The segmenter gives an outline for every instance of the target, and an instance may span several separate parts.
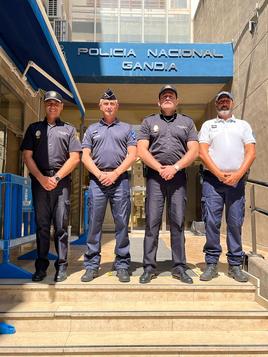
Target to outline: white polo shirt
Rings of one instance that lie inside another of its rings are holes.
[[[223,171],[235,171],[239,169],[244,160],[245,151],[244,146],[251,143],[256,143],[250,124],[233,116],[227,120],[222,119],[218,117],[207,121],[203,124],[199,133],[199,143],[205,143],[209,144],[209,155],[218,168]]]

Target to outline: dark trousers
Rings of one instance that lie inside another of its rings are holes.
[[[210,173],[205,171],[202,192],[202,212],[206,230],[206,243],[204,247],[205,257],[206,263],[210,264],[211,263],[216,264],[222,251],[220,243],[220,233],[221,221],[224,207],[225,205],[225,217],[227,225],[227,260],[230,265],[238,265],[242,264],[244,254],[242,249],[241,234],[241,230],[244,218],[245,206],[245,183],[242,178],[235,187],[226,185],[218,180],[215,176]]]
[[[50,191],[45,190],[36,180],[32,180],[32,189],[36,223],[37,228],[36,232],[37,246],[37,258],[35,263],[36,271],[41,270],[46,271],[49,265],[48,255],[50,244],[50,233],[51,221],[54,226],[54,238],[55,248],[58,255],[58,258],[55,263],[56,270],[67,267],[68,235],[67,231],[70,208],[70,179],[67,177],[58,183],[57,187],[54,190]]]
[[[130,214],[130,209],[131,205],[130,200],[130,191],[128,178],[127,174],[123,175],[112,185],[107,187],[100,184],[97,180],[91,179],[89,187],[89,230],[87,240],[87,250],[84,256],[84,265],[86,269],[98,270],[101,258],[101,247],[102,227],[108,202],[109,200],[115,225],[115,237],[116,241],[115,248],[115,257],[114,268],[117,270],[121,268],[128,269],[130,262],[130,246],[128,232],[128,226]]]
[[[186,202],[186,177],[185,172],[178,172],[173,179],[166,181],[156,172],[150,171],[147,177],[146,196],[146,226],[144,242],[144,256],[143,263],[145,271],[154,272],[156,269],[156,259],[158,244],[159,232],[161,223],[165,200],[167,200],[167,207],[170,225],[171,243],[173,266],[173,271],[180,267],[186,268],[185,244],[184,227],[184,222]]]

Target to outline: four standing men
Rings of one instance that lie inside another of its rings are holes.
[[[140,283],[149,283],[156,275],[156,260],[159,232],[164,206],[166,199],[170,225],[173,267],[172,276],[188,284],[193,283],[192,279],[186,272],[187,267],[185,252],[184,219],[186,203],[186,177],[185,170],[198,156],[198,139],[193,121],[188,117],[177,113],[178,97],[176,88],[168,84],[160,89],[158,104],[162,113],[146,117],[142,123],[138,139],[138,154],[147,167],[146,210],[146,226],[144,242],[144,272],[140,278]],[[228,274],[237,281],[246,282],[248,277],[241,270],[243,255],[241,239],[241,229],[244,216],[245,182],[244,178],[255,158],[255,142],[250,125],[232,115],[233,97],[229,92],[222,91],[216,96],[216,106],[218,117],[204,123],[199,134],[200,156],[205,166],[204,175],[202,205],[207,238],[204,250],[206,254],[206,268],[199,280],[209,281],[218,275],[217,264],[221,253],[220,238],[220,227],[224,204],[226,209],[228,259],[229,267]],[[80,280],[87,283],[97,277],[101,258],[101,234],[106,208],[109,200],[114,220],[116,241],[114,266],[120,282],[130,282],[129,269],[130,261],[128,227],[130,212],[130,191],[127,170],[136,159],[136,135],[130,125],[119,121],[117,117],[118,105],[117,98],[111,90],[107,90],[100,99],[99,106],[103,116],[99,122],[90,126],[85,133],[82,145],[83,149],[82,161],[90,174],[89,197],[89,229],[86,252],[84,256],[84,264],[86,271]],[[38,282],[44,279],[49,262],[48,257],[50,241],[50,226],[53,219],[55,233],[55,245],[57,253],[55,282],[64,281],[67,277],[67,259],[68,237],[67,230],[70,200],[70,174],[79,162],[81,147],[74,128],[60,120],[60,115],[63,109],[63,101],[61,95],[53,91],[48,91],[44,98],[46,117],[44,121],[31,124],[27,130],[21,146],[25,163],[30,172],[37,229],[37,258],[35,263],[36,271],[31,279]]]
[[[68,234],[67,230],[70,207],[70,195],[71,181],[70,174],[78,164],[80,159],[81,145],[77,137],[75,128],[60,119],[60,115],[63,109],[63,100],[61,95],[54,91],[47,91],[44,97],[44,103],[46,116],[44,120],[30,124],[21,145],[24,161],[30,173],[32,181],[32,191],[36,222],[37,256],[35,264],[36,272],[32,275],[32,280],[36,282],[41,281],[45,278],[47,269],[49,264],[48,256],[50,243],[50,229],[52,220],[54,226],[55,234],[54,238],[56,251],[58,255],[55,265],[56,270],[55,281],[59,282],[67,279],[67,266]]]
[[[199,134],[200,150],[200,156],[205,166],[203,181],[202,201],[203,207],[203,218],[205,223],[206,233],[206,243],[204,247],[206,266],[204,273],[200,276],[200,280],[208,281],[217,276],[218,274],[217,264],[222,250],[220,243],[220,231],[221,221],[224,205],[226,210],[227,236],[227,258],[229,266],[228,274],[236,280],[240,282],[246,282],[248,279],[241,269],[244,254],[242,249],[241,234],[241,228],[243,223],[245,207],[245,176],[255,158],[255,140],[250,126],[246,121],[235,118],[232,114],[232,110],[234,106],[233,97],[231,93],[224,91],[217,94],[215,104],[218,115],[216,119],[209,120],[204,123]]]

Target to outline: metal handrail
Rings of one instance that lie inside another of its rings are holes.
[[[256,227],[256,221],[255,212],[258,212],[267,216],[268,216],[268,211],[262,208],[258,207],[256,207],[255,200],[255,185],[259,185],[264,187],[268,187],[268,182],[260,181],[259,180],[247,179],[248,184],[249,183],[253,183],[250,189],[250,200],[251,220],[251,229],[252,249],[252,255],[254,255],[258,256],[257,251]]]

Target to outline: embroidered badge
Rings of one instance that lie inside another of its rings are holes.
[[[39,139],[41,136],[41,131],[39,130],[38,129],[35,133],[36,138]]]
[[[159,129],[158,125],[154,125],[153,130],[156,134],[159,130]]]

